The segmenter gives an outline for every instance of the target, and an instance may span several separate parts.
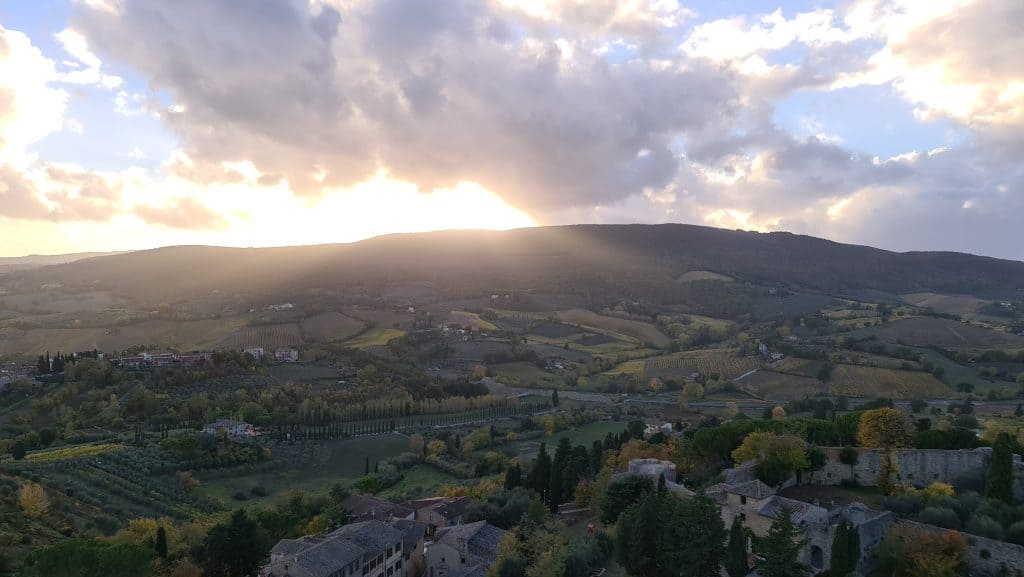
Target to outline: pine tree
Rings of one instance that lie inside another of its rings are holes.
[[[1006,503],[1012,503],[1012,489],[1013,479],[1012,474],[1013,440],[1007,433],[1000,433],[993,444],[986,485],[986,497],[992,499],[998,499]]]
[[[844,520],[837,528],[832,545],[831,568],[830,573],[836,577],[845,577],[856,570],[860,557],[860,544],[858,531],[852,524]]]
[[[757,567],[763,577],[805,577],[810,572],[799,560],[800,552],[806,542],[802,537],[800,529],[793,523],[791,513],[788,508],[783,507],[781,517],[775,521],[766,536],[758,542],[756,549],[764,557],[764,561]]]
[[[1024,405],[1023,407],[1021,403],[1018,403],[1015,410],[1014,415],[1019,418],[1020,417],[1024,416]]]
[[[738,516],[733,519],[730,530],[729,537],[724,560],[724,565],[727,572],[730,577],[745,577],[749,572],[749,568],[747,554],[747,539],[746,534]]]

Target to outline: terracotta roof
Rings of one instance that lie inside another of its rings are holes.
[[[388,501],[371,496],[361,495],[354,495],[345,499],[342,503],[343,507],[351,512],[355,518],[361,521],[397,519],[407,518],[415,512],[406,507],[392,503]]]

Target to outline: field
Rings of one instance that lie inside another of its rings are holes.
[[[253,326],[240,329],[222,341],[221,346],[228,348],[241,350],[252,347],[261,347],[268,351],[278,348],[300,345],[303,341],[299,325],[295,323]]]
[[[834,394],[842,396],[875,398],[876,397],[886,397],[899,399],[930,398],[944,398],[952,392],[949,387],[929,373],[840,364],[834,368],[830,382],[830,388]]]
[[[448,316],[446,323],[456,323],[462,326],[468,326],[478,330],[493,331],[499,330],[497,326],[490,322],[481,318],[478,314],[464,311],[451,311]]]
[[[511,386],[521,386],[542,385],[546,382],[554,382],[557,380],[561,385],[561,379],[552,374],[541,369],[532,363],[523,362],[508,363],[496,364],[489,367],[495,374],[498,379]]]
[[[991,301],[967,295],[949,295],[933,293],[913,293],[901,296],[903,301],[918,307],[929,308],[940,313],[964,316],[970,316],[984,306],[991,304]]]
[[[741,388],[764,399],[784,401],[802,399],[806,397],[813,397],[825,387],[815,378],[764,370],[760,370],[745,377],[737,382]]]
[[[206,479],[201,475],[200,493],[214,500],[221,500],[230,505],[236,492],[248,493],[252,498],[245,504],[252,504],[275,500],[294,488],[315,492],[324,492],[339,480],[359,478],[364,474],[366,459],[370,458],[371,468],[375,462],[387,458],[397,456],[408,449],[408,439],[402,435],[392,434],[331,441],[312,442],[271,446],[271,457],[286,462],[286,469],[282,471]],[[267,492],[266,496],[251,495],[252,487],[260,487]]]
[[[365,326],[363,322],[337,312],[325,312],[304,319],[301,323],[301,328],[303,336],[309,339],[321,342],[343,341],[359,333]]]
[[[393,339],[404,336],[405,332],[397,329],[389,328],[374,328],[345,342],[347,346],[360,349],[372,346],[385,346]]]
[[[617,339],[629,341],[636,341],[640,344],[651,343],[658,347],[663,347],[668,345],[670,339],[651,324],[596,314],[591,311],[580,309],[573,309],[566,311],[555,312],[555,317],[564,322],[575,324],[601,332]]]
[[[686,272],[675,280],[679,283],[684,283],[700,281],[709,281],[732,282],[734,279],[728,276],[708,271],[700,270]]]
[[[427,464],[419,464],[405,470],[401,481],[377,495],[382,498],[394,501],[402,501],[433,496],[437,494],[442,487],[453,485],[460,485],[464,483],[453,476]]]
[[[757,368],[761,364],[756,357],[738,357],[729,352],[691,351],[668,356],[656,357],[646,360],[643,371],[642,378],[659,377],[684,377],[693,371],[698,371],[704,376],[718,375],[726,379],[733,379]]]
[[[569,438],[574,446],[583,445],[590,448],[595,440],[604,440],[608,433],[618,434],[627,428],[626,422],[616,421],[598,421],[557,433],[551,437],[546,437],[520,442],[517,447],[521,456],[533,458],[539,450],[540,443],[545,443],[547,449],[550,454],[561,438]]]
[[[1014,349],[1024,349],[1024,337],[1008,333],[969,325],[952,320],[928,317],[920,317],[891,322],[881,327],[875,327],[861,332],[875,335],[882,340],[914,346],[936,346],[953,349],[986,349],[991,348]]]

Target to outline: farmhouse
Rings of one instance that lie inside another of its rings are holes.
[[[482,577],[494,562],[497,556],[498,545],[506,532],[483,521],[440,529],[436,533],[434,542],[428,546],[426,553],[427,577]]]
[[[257,434],[253,425],[243,422],[226,419],[221,419],[205,425],[201,431],[208,434],[217,435],[223,434],[233,438],[249,438],[253,437]]]
[[[298,361],[299,357],[299,351],[293,348],[281,348],[275,350],[274,355],[275,360],[279,362],[293,363]]]
[[[366,521],[346,525],[328,534],[281,540],[271,551],[270,563],[260,570],[260,577],[415,577],[418,573],[406,573],[406,565],[414,562],[418,555],[421,560],[424,546],[422,525],[410,522],[399,526],[389,525],[379,521]]]

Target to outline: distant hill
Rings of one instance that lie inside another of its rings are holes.
[[[56,255],[33,255],[18,257],[0,257],[0,273],[31,269],[45,266],[69,263],[88,258],[121,254],[117,252],[88,252],[86,253],[80,253]]]
[[[897,294],[925,291],[979,295],[987,298],[1024,290],[1024,263],[950,252],[893,252],[787,233],[757,233],[678,224],[654,225],[580,225],[532,228],[507,231],[455,231],[389,235],[349,244],[254,249],[182,246],[87,258],[20,272],[1,280],[10,290],[29,290],[51,282],[72,289],[102,289],[143,301],[179,301],[212,294],[235,298],[261,297],[319,288],[378,296],[391,287],[416,283],[443,297],[502,290],[525,290],[672,300],[680,290],[718,281],[679,283],[678,278],[689,271],[706,271],[728,276],[741,283],[799,288],[835,294],[875,291]]]

